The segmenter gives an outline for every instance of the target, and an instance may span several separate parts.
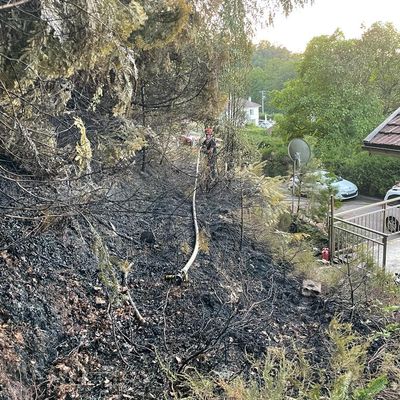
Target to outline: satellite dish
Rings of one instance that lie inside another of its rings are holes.
[[[302,164],[307,164],[309,161],[311,157],[311,151],[310,147],[307,142],[306,143],[303,139],[297,138],[291,140],[288,146],[288,152],[289,156],[296,165],[299,166]]]

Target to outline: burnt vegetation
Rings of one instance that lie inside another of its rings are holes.
[[[301,294],[301,282],[305,274],[296,272],[293,260],[306,251],[284,229],[287,214],[277,192],[277,184],[241,164],[241,149],[237,134],[240,125],[234,107],[240,94],[240,70],[246,63],[237,56],[248,52],[246,8],[283,6],[288,12],[296,1],[238,2],[236,9],[231,2],[78,0],[72,2],[28,0],[24,1],[0,1],[0,393],[0,399],[159,399],[163,398],[230,399],[299,398],[368,399],[376,393],[386,399],[395,399],[398,386],[398,308],[377,309],[372,292],[365,296],[353,289],[351,303],[342,279],[315,298]],[[205,186],[207,170],[202,164],[196,188],[196,150],[178,144],[179,134],[212,123],[227,145],[219,148],[218,178]],[[194,247],[192,200],[195,189],[200,251],[186,279],[176,279]],[[231,119],[216,123],[227,101]],[[399,293],[390,285],[391,293],[384,299],[387,307]]]

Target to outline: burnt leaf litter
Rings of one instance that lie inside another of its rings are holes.
[[[294,342],[305,350],[312,364],[324,366],[326,350],[326,328],[335,313],[342,312],[339,305],[321,297],[308,298],[301,295],[301,282],[290,275],[290,266],[275,264],[266,246],[246,236],[240,252],[240,227],[232,216],[241,204],[238,183],[221,180],[208,192],[200,191],[197,196],[197,209],[200,228],[208,234],[208,249],[201,252],[189,272],[189,283],[167,278],[179,272],[189,257],[194,242],[191,209],[194,176],[191,168],[178,169],[167,163],[160,166],[152,161],[143,175],[136,164],[93,177],[87,184],[93,188],[91,196],[74,201],[67,207],[67,196],[59,208],[50,203],[51,198],[63,196],[64,183],[54,187],[44,182],[1,180],[2,205],[0,268],[0,399],[166,399],[184,389],[179,383],[179,375],[189,368],[217,377],[239,374],[249,368],[249,357],[261,358],[269,346],[284,346],[290,349]],[[93,229],[97,232],[109,257],[106,272],[100,270],[101,258],[94,250]],[[144,324],[139,323],[127,298],[128,293],[145,320]]]

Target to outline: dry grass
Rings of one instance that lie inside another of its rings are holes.
[[[200,251],[206,254],[209,254],[210,239],[210,235],[209,234],[205,229],[201,229],[199,232],[199,251]]]

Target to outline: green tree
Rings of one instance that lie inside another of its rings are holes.
[[[400,93],[398,83],[395,77],[400,66],[396,50],[400,45],[400,34],[390,25],[374,24],[371,28],[366,30],[361,39],[346,40],[341,31],[336,31],[333,35],[316,37],[310,41],[300,64],[298,77],[287,84],[284,89],[274,94],[274,105],[283,111],[283,116],[279,121],[278,132],[288,140],[294,137],[308,137],[314,148],[315,155],[321,159],[327,167],[354,180],[362,187],[367,188],[366,178],[361,176],[353,176],[355,170],[367,171],[372,165],[366,154],[361,153],[362,139],[383,120],[389,112],[398,107],[397,100]],[[382,169],[387,167],[393,162],[381,158]],[[394,182],[384,181],[384,185],[390,186]],[[357,168],[355,159],[360,164],[361,168]],[[370,190],[377,195],[376,189]]]
[[[383,104],[383,111],[385,115],[396,109],[400,103],[400,82],[398,78],[400,71],[400,32],[391,24],[374,23],[370,28],[365,31],[362,37],[360,45],[360,51],[365,62],[365,67],[367,72],[368,84],[374,88]]]
[[[275,95],[275,105],[284,110],[288,119],[282,125],[286,124],[285,128],[293,136],[308,134],[319,138],[338,137],[357,140],[382,117],[382,109],[379,98],[373,88],[364,84],[365,74],[360,73],[360,61],[359,40],[346,40],[341,32],[337,31],[333,35],[314,38],[308,45],[299,69],[299,78],[291,83],[281,92]]]
[[[253,100],[261,104],[262,100],[261,91],[264,91],[264,105],[265,112],[270,114],[277,111],[276,107],[270,104],[271,93],[275,90],[281,90],[287,81],[295,78],[296,74],[296,68],[297,64],[300,59],[299,55],[293,54],[285,48],[273,46],[267,41],[262,41],[255,47],[252,59],[252,69],[249,74],[249,85],[247,90]]]
[[[225,154],[228,167],[236,163],[240,155],[240,148],[238,132],[243,122],[241,98],[248,92],[249,85],[245,78],[249,75],[251,49],[249,40],[252,33],[253,25],[258,13],[265,17],[271,18],[276,10],[280,7],[286,13],[290,12],[295,4],[303,5],[309,2],[305,0],[288,1],[284,0],[238,0],[232,1],[222,0],[218,2],[219,12],[218,24],[213,28],[219,33],[216,37],[221,46],[220,53],[224,55],[224,61],[220,69],[218,82],[222,95],[226,97],[227,105],[226,117],[224,121],[223,137],[225,144]],[[281,54],[286,58],[289,52],[285,49],[275,48],[266,42],[260,45],[260,51],[266,54]],[[258,69],[256,79],[262,79]],[[276,86],[281,87],[283,82],[279,82]],[[270,69],[274,68],[271,64]]]

